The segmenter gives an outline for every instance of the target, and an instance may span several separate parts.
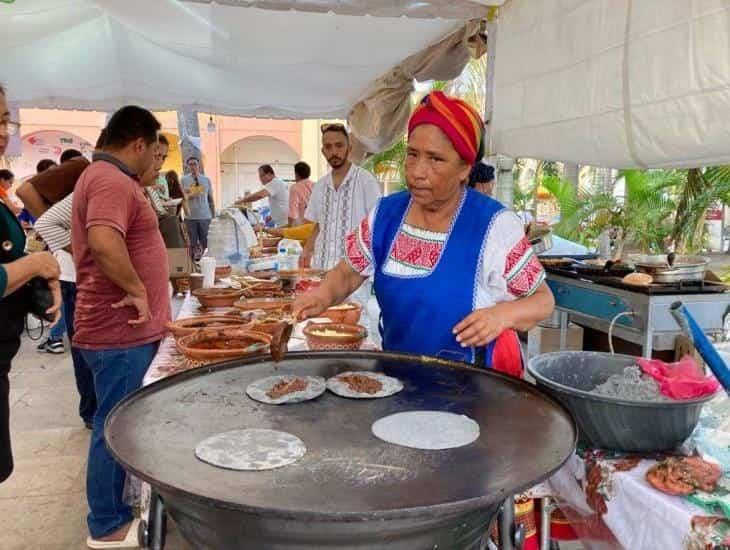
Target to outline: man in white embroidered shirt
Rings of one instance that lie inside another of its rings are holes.
[[[380,186],[374,175],[349,161],[351,146],[348,133],[344,125],[332,123],[322,125],[322,152],[332,170],[315,184],[305,215],[305,223],[314,223],[315,227],[312,235],[305,245],[301,260],[302,266],[309,266],[320,269],[332,269],[345,255],[345,238],[371,210],[381,196]]]

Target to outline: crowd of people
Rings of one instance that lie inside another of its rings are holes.
[[[63,353],[63,329],[68,334],[79,397],[79,415],[91,433],[87,472],[89,548],[128,547],[136,537],[132,509],[123,499],[125,472],[111,457],[104,442],[104,422],[112,407],[141,386],[171,317],[169,274],[163,220],[172,216],[180,227],[182,210],[192,256],[205,253],[210,222],[216,216],[213,190],[196,157],[186,159],[187,174],[180,180],[175,172],[159,175],[170,148],[154,115],[143,107],[125,106],[113,114],[98,139],[91,162],[77,151],[66,151],[58,164],[52,161],[39,163],[37,174],[20,185],[15,193],[24,202],[21,210],[6,194],[15,179],[10,171],[0,171],[0,314],[8,326],[0,335],[0,482],[10,475],[13,467],[9,431],[9,372],[29,311],[47,318],[55,327],[39,350]],[[482,146],[473,111],[447,96],[432,94],[411,120],[405,168],[409,191],[383,198],[376,176],[352,161],[351,138],[343,123],[322,125],[322,153],[332,169],[315,183],[305,162],[295,164],[295,184],[287,185],[267,163],[258,169],[262,189],[239,200],[239,208],[265,198],[270,205],[270,232],[303,241],[302,265],[330,271],[321,288],[296,302],[294,311],[302,318],[315,315],[372,281],[383,312],[384,348],[436,355],[446,350],[465,360],[491,365],[495,356],[510,375],[521,375],[521,361],[514,331],[527,328],[548,314],[553,300],[544,284],[544,274],[526,242],[518,217],[488,197],[494,186],[494,170],[480,163]],[[0,89],[0,156],[10,136],[19,132],[19,122],[11,120],[4,90]],[[27,254],[22,214],[48,250]],[[427,343],[418,335],[425,325],[440,334]],[[175,198],[181,202],[171,215],[166,201]],[[372,294],[366,285],[362,302]]]

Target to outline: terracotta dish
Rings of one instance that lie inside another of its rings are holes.
[[[280,288],[278,289],[245,288],[243,291],[243,296],[247,298],[262,298],[285,297],[291,295],[291,292],[285,291]]]
[[[194,290],[192,293],[199,301],[202,306],[207,308],[224,307],[230,307],[243,295],[243,291],[229,288],[207,288]]]
[[[290,311],[294,300],[290,297],[255,297],[253,298],[244,298],[233,304],[236,308],[245,311],[259,310],[270,311],[281,311],[286,312]]]
[[[321,317],[329,318],[333,323],[342,323],[354,325],[358,323],[361,317],[362,307],[360,304],[352,302],[348,302],[329,308],[321,314]]]
[[[269,334],[238,328],[208,328],[199,330],[192,334],[184,336],[177,340],[177,347],[188,359],[201,362],[215,362],[269,352],[272,338]]]
[[[367,336],[367,331],[364,327],[355,324],[333,323],[311,323],[303,329],[303,333],[306,338],[309,350],[359,350]]]
[[[271,236],[265,236],[261,238],[261,242],[263,248],[277,247],[278,243],[283,239],[281,237]]]
[[[238,310],[236,310],[237,317],[226,315],[211,315],[185,318],[167,323],[167,327],[176,339],[196,332],[201,329],[212,328],[227,327],[240,328],[249,324],[245,319],[240,316]]]

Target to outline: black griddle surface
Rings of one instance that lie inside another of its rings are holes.
[[[274,363],[261,359],[194,370],[151,384],[117,406],[106,423],[107,442],[113,454],[133,473],[159,487],[196,496],[214,504],[287,515],[305,514],[365,517],[426,507],[494,503],[517,491],[526,489],[559,467],[573,451],[576,435],[573,422],[564,409],[526,383],[490,373],[434,361],[424,364],[415,358],[375,352],[293,353],[275,369]],[[316,400],[293,405],[273,406],[255,402],[244,394],[249,382],[274,374],[292,373],[329,377],[347,370],[376,370],[404,381],[404,391],[390,398],[371,400],[344,399],[328,392]],[[193,448],[202,440],[219,432],[250,428],[264,428],[287,431],[303,439],[308,453],[296,464],[276,470],[259,472],[238,472],[215,468],[196,459]],[[381,442],[371,434],[371,424],[378,419],[400,411],[437,410],[467,415],[480,423],[481,435],[475,444],[458,449],[435,452],[409,449]]]

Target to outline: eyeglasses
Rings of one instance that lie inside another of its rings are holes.
[[[325,123],[320,126],[321,133],[325,133],[331,131],[341,132],[347,135],[348,134],[347,129],[344,124],[340,123]]]
[[[6,131],[7,135],[12,136],[17,135],[20,130],[20,123],[12,121],[6,120],[2,120],[4,121],[0,121],[0,128],[4,127]]]

